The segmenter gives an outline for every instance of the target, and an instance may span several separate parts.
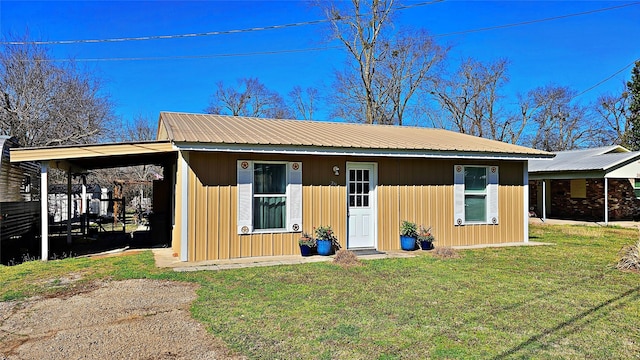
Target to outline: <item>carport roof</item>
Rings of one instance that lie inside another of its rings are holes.
[[[143,141],[145,142],[112,143],[77,145],[30,148],[12,148],[10,152],[11,162],[23,162],[28,161],[49,162],[50,166],[57,168],[62,163],[70,164],[74,167],[88,170],[92,169],[120,167],[147,164],[155,164],[162,165],[168,161],[167,153],[177,152],[170,141]]]

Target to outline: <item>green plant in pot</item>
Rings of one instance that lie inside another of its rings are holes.
[[[416,243],[418,235],[417,227],[416,223],[404,220],[400,226],[400,235],[401,249],[407,251],[411,251],[416,249]]]
[[[421,250],[432,250],[434,247],[433,242],[435,242],[435,238],[431,231],[432,227],[426,228],[421,225],[418,230],[417,241],[416,245],[420,246]]]
[[[315,228],[316,242],[317,250],[319,255],[328,255],[332,254],[335,250],[339,250],[341,247],[331,227],[332,226],[322,226]]]
[[[302,257],[303,256],[309,256],[313,254],[315,250],[316,246],[316,240],[309,234],[305,232],[304,231],[299,239],[299,245]]]

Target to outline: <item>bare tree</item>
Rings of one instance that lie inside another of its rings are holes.
[[[256,78],[244,78],[238,80],[238,87],[226,87],[223,82],[216,83],[216,91],[213,95],[210,105],[206,110],[207,113],[214,114],[226,114],[234,116],[264,117],[273,118],[292,118],[291,112],[280,95],[276,92],[270,90]]]
[[[352,0],[349,7],[340,6],[335,2],[319,2],[330,22],[333,36],[343,44],[353,61],[353,68],[354,72],[336,73],[336,82],[345,81],[350,84],[359,85],[355,89],[342,95],[343,99],[353,99],[363,102],[355,106],[363,110],[362,122],[373,124],[379,122],[380,109],[383,105],[380,99],[381,95],[374,78],[379,61],[379,56],[381,51],[379,42],[384,36],[384,30],[392,25],[391,19],[394,9],[394,0],[372,0],[368,1]],[[339,109],[333,113],[345,114],[348,112]],[[342,87],[345,91],[348,88]]]
[[[377,89],[389,99],[388,103],[391,107],[384,118],[386,123],[402,125],[407,110],[410,105],[413,96],[428,79],[434,78],[433,70],[440,65],[448,50],[440,47],[425,30],[419,31],[403,31],[391,40],[383,39],[381,43],[381,59],[380,70],[373,79]]]
[[[441,123],[440,127],[449,128],[459,132],[501,141],[516,142],[524,129],[527,119],[514,116],[505,116],[498,105],[501,98],[499,91],[508,80],[507,71],[507,60],[503,59],[489,63],[483,63],[469,57],[462,62],[456,73],[448,77],[437,78],[433,84],[433,88],[427,90],[443,110],[442,119],[450,119],[449,123]]]
[[[629,116],[628,103],[628,93],[624,90],[619,96],[611,95],[601,95],[596,101],[594,108],[595,112],[604,125],[598,135],[597,144],[602,145],[621,144],[623,145],[627,143],[627,137],[631,124],[631,120]]]
[[[4,45],[0,52],[0,132],[17,137],[22,146],[45,146],[65,144],[77,144],[95,142],[101,139],[109,129],[115,118],[113,114],[112,104],[107,96],[102,93],[100,81],[91,73],[80,70],[72,60],[59,65],[52,61],[46,48],[32,44],[25,45]]]
[[[561,151],[574,149],[589,145],[593,143],[596,131],[593,127],[586,107],[579,104],[571,104],[576,92],[570,88],[563,86],[549,85],[531,90],[524,99],[529,113],[527,116],[532,120],[537,129],[531,138],[529,146],[546,151]]]
[[[157,135],[157,127],[154,121],[146,117],[141,115],[137,115],[129,122],[124,125],[125,132],[123,140],[128,141],[146,141],[155,140]]]
[[[313,119],[318,107],[319,93],[316,88],[309,87],[303,90],[300,86],[295,86],[292,91],[288,95],[290,106],[295,114],[295,118],[305,120],[309,120]]]

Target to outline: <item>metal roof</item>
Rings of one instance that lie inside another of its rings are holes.
[[[385,150],[431,153],[435,152],[497,154],[531,158],[551,158],[553,154],[539,150],[440,129],[414,127],[294,120],[270,119],[203,114],[195,114],[168,112],[161,112],[159,121],[158,140],[166,139],[178,143],[218,144],[251,146],[298,147],[345,149]]]
[[[617,146],[612,146],[557,152],[555,157],[551,160],[529,160],[529,173],[556,172],[585,171],[607,171],[631,162],[640,159],[640,152],[631,152],[623,147]]]

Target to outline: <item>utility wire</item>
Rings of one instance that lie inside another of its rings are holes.
[[[552,17],[521,22],[515,23],[482,28],[466,30],[461,31],[442,34],[434,35],[434,37],[443,37],[466,34],[470,33],[487,31],[506,28],[532,24],[556,20],[579,16],[608,11],[626,7],[630,6],[634,6],[640,4],[640,2],[635,2],[631,3],[610,7],[592,10],[587,11],[583,12],[561,15]]]
[[[317,51],[339,49],[338,45],[329,47],[320,47],[304,49],[292,49],[258,52],[227,54],[217,54],[186,56],[146,57],[135,57],[129,58],[125,57],[115,58],[92,58],[70,59],[52,59],[43,61],[62,62],[67,61],[84,62],[117,61],[169,60],[180,59],[195,59],[250,56],[259,55],[271,55],[287,53],[296,53],[308,51]],[[582,12],[563,15],[548,18],[538,19],[516,23],[482,28],[465,30],[456,32],[432,35],[434,37],[444,37],[499,29],[527,25],[578,16],[613,10],[624,7],[638,5],[640,2],[632,3]],[[73,40],[65,41],[65,43],[128,41],[125,39],[135,39],[142,40],[146,38],[123,38],[119,39],[87,40]],[[60,41],[55,41],[51,42],[0,42],[0,44],[22,45],[31,44],[42,44],[63,43]],[[436,0],[433,1],[398,7],[399,10],[431,4],[445,0]],[[161,36],[164,38],[182,38],[198,35],[196,34],[185,34],[183,35],[175,35]],[[238,33],[252,31],[256,30],[245,29],[243,30],[232,30],[227,33]],[[316,21],[296,23],[297,24],[307,24],[318,22],[325,22],[330,20],[316,20]],[[276,25],[264,28],[262,29],[285,27],[293,25],[289,24],[287,25]],[[221,34],[224,32],[210,32],[205,34],[212,34],[217,33]]]
[[[572,97],[571,100],[572,100],[592,90],[610,80],[627,69],[632,66],[637,62],[640,61],[640,57],[617,71],[611,75],[595,84],[579,93]]]
[[[26,45],[30,44],[39,45],[85,44],[86,43],[103,43],[120,42],[154,40],[190,38],[223,35],[235,34],[252,32],[287,28],[310,25],[314,25],[331,21],[333,19],[321,19],[315,20],[285,24],[234,30],[216,31],[207,32],[169,35],[161,35],[137,37],[98,39],[63,40],[41,41],[10,41],[0,42],[0,44],[9,45]],[[404,10],[433,4],[445,1],[443,0],[433,0],[414,4],[396,7],[395,10]]]
[[[165,57],[142,57],[104,58],[92,58],[72,59],[50,60],[49,61],[61,62],[62,61],[87,62],[116,61],[133,61],[156,60],[196,59],[217,58],[268,55],[305,52],[318,51],[322,51],[341,48],[341,46],[335,46],[331,47],[323,47],[299,49],[278,50],[259,52],[240,53],[220,54],[196,55],[173,56]]]

